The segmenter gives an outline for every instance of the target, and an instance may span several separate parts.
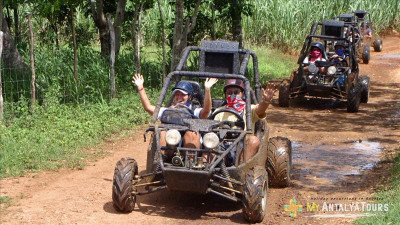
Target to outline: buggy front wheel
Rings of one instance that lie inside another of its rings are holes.
[[[243,204],[243,215],[245,219],[249,222],[254,223],[258,223],[263,221],[266,211],[267,207],[268,187],[268,175],[265,168],[260,167],[256,167],[249,170],[246,175],[245,179],[245,183],[242,202]]]
[[[268,142],[266,168],[268,172],[268,176],[270,185],[276,187],[285,187],[289,186],[290,180],[290,176],[292,164],[292,153],[291,142],[288,138],[280,137],[276,137],[270,138]]]
[[[354,112],[358,112],[361,99],[361,85],[358,83],[351,87],[350,89],[347,96],[347,111],[352,113]]]
[[[117,162],[114,173],[113,181],[112,194],[113,204],[114,208],[118,211],[127,213],[133,211],[136,200],[135,189],[134,191],[133,185],[138,181],[135,179],[135,175],[138,175],[138,168],[137,164],[135,160],[131,158],[123,158]]]

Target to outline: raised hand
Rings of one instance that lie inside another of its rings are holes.
[[[137,87],[139,90],[143,88],[144,79],[142,75],[138,73],[136,74],[132,77],[132,83],[134,83]]]
[[[267,103],[270,103],[271,102],[275,92],[277,91],[277,88],[275,84],[271,83],[269,83],[266,88],[267,89],[262,89],[262,93],[263,101]]]
[[[216,82],[217,84],[218,79],[216,78],[206,78],[205,85],[204,83],[205,89],[210,89]]]

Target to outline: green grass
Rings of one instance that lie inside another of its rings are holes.
[[[144,111],[137,94],[133,92],[122,93],[120,98],[115,99],[110,102],[79,104],[81,105],[59,104],[49,99],[45,105],[41,106],[36,106],[33,113],[29,111],[27,105],[21,102],[13,106],[19,116],[6,121],[6,124],[0,121],[0,177],[17,176],[21,175],[28,171],[31,172],[40,171],[45,169],[52,170],[62,167],[79,168],[83,167],[88,153],[83,150],[84,147],[92,146],[100,142],[103,138],[112,134],[117,133],[124,129],[130,129],[136,125],[146,123],[149,118],[148,114]],[[152,91],[148,91],[149,96],[154,101],[156,94],[152,94]]]
[[[389,186],[387,186],[373,196],[380,200],[377,202],[384,204],[389,204],[389,211],[377,212],[374,216],[361,218],[355,221],[355,224],[369,225],[382,224],[399,224],[400,219],[400,155],[398,155],[396,159],[393,167],[391,171],[392,176],[392,180]]]

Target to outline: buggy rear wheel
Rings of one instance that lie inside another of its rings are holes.
[[[370,48],[369,44],[366,44],[363,49],[362,57],[363,61],[364,64],[368,64],[370,59]]]
[[[267,207],[268,187],[268,175],[265,169],[261,167],[256,167],[249,170],[246,175],[245,179],[245,183],[242,202],[243,204],[243,215],[245,219],[249,222],[254,223],[258,223],[263,221],[266,211]]]
[[[136,200],[135,190],[134,190],[133,186],[137,181],[134,176],[138,174],[138,168],[137,164],[135,160],[131,158],[123,158],[117,162],[114,173],[113,182],[112,193],[113,205],[116,210],[122,212],[129,212],[133,211]]]
[[[290,182],[290,176],[292,164],[292,153],[291,142],[288,138],[280,137],[274,137],[269,139],[268,143],[267,152],[267,156],[266,167],[268,174],[269,182],[271,186],[278,187],[287,187]]]
[[[361,86],[358,82],[357,84],[356,84],[350,89],[348,94],[347,97],[347,111],[350,112],[358,112],[361,99]]]
[[[370,77],[366,75],[361,75],[359,76],[359,80],[361,87],[361,103],[367,103],[369,99],[370,80]]]
[[[290,81],[288,80],[283,80],[279,87],[279,97],[278,102],[279,100],[279,106],[284,107],[289,107],[289,103],[290,99],[289,100],[290,92]]]
[[[374,49],[374,51],[379,52],[381,52],[383,47],[382,40],[379,38],[378,38],[374,41],[373,45]]]

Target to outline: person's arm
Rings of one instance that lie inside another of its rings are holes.
[[[139,94],[143,108],[151,115],[154,113],[155,107],[155,106],[150,103],[150,101],[147,96],[143,86],[144,80],[143,76],[140,74],[135,74],[132,78],[132,83],[133,83],[137,86]]]
[[[204,105],[201,111],[200,110],[199,118],[201,119],[207,119],[211,111],[212,106],[211,91],[211,87],[219,80],[215,78],[207,78],[204,85],[205,86],[205,90]]]
[[[262,89],[262,100],[257,106],[255,110],[256,113],[259,118],[264,118],[265,116],[265,112],[271,102],[275,92],[276,92],[277,89],[275,84],[268,84],[266,88],[267,89]]]

